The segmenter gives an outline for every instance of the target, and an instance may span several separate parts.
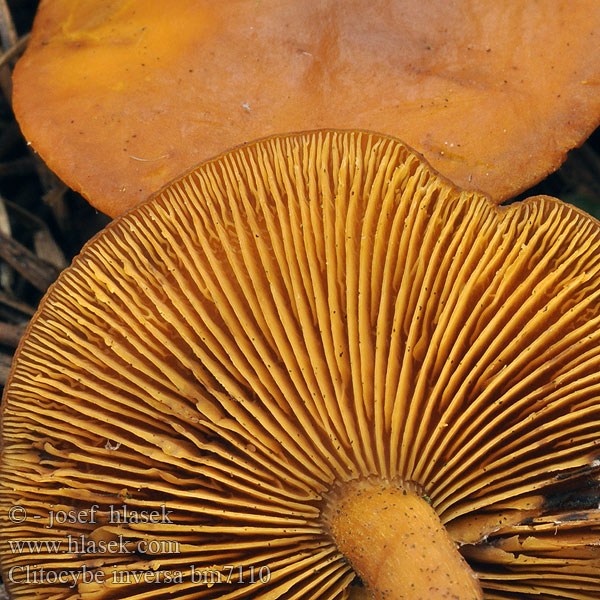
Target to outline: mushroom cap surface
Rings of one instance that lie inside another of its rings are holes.
[[[600,224],[572,207],[546,196],[499,208],[479,193],[462,191],[442,178],[398,139],[369,133],[327,131],[268,138],[239,148],[197,168],[112,223],[88,244],[49,291],[21,344],[3,400],[0,476],[0,565],[12,597],[106,599],[177,598],[346,599],[355,575],[326,527],[332,498],[354,482],[405,484],[426,499],[479,579],[486,599],[598,598],[600,591],[600,512],[598,508],[600,459]],[[37,552],[14,544],[38,540],[88,543],[87,550]],[[155,519],[114,520],[127,507],[131,514],[156,514]],[[199,581],[200,573],[229,575],[229,580]],[[51,582],[48,573],[72,573],[66,582]],[[47,579],[30,579],[43,568]]]
[[[14,73],[14,109],[25,136],[54,172],[100,210],[114,217],[139,202],[185,170],[232,147],[275,133],[321,128],[359,128],[399,135],[443,174],[462,187],[487,192],[497,203],[517,194],[559,167],[570,149],[580,144],[600,124],[600,46],[596,35],[600,28],[600,6],[597,0],[493,3],[481,0],[404,0],[295,2],[291,0],[239,0],[226,2],[174,0],[166,6],[162,0],[54,0],[40,4],[29,46]]]

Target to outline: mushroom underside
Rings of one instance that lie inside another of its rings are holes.
[[[377,598],[410,597],[410,574],[390,577],[385,549],[380,564],[361,563],[347,513],[360,525],[369,516],[364,548],[391,522],[369,518],[378,511],[399,511],[399,493],[419,515],[410,534],[417,545],[432,528],[448,539],[448,573],[475,573],[475,587],[462,598],[511,599],[591,599],[600,596],[599,432],[600,428],[600,227],[594,220],[555,199],[539,197],[508,207],[495,207],[485,196],[453,187],[395,138],[360,132],[326,131],[270,138],[239,148],[195,169],[114,223],[90,242],[45,298],[19,351],[3,403],[0,479],[0,564],[12,597],[58,599],[226,598],[335,600],[368,593]],[[389,491],[386,507],[365,508],[352,493],[359,486]],[[426,540],[415,557],[415,568],[430,567]]]

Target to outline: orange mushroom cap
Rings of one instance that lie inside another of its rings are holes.
[[[309,2],[261,0],[213,1],[163,0],[56,0],[41,3],[27,52],[16,67],[14,78],[14,107],[25,136],[55,172],[105,214],[118,215],[191,166],[239,144],[274,133],[324,127],[369,129],[399,135],[425,156],[434,167],[461,186],[487,192],[498,202],[527,188],[560,165],[569,149],[581,143],[600,122],[600,42],[600,5],[597,0],[526,2],[419,0],[338,1]]]
[[[268,139],[239,148],[197,168],[111,224],[91,242],[51,288],[20,347],[4,397],[0,473],[0,566],[13,598],[105,600],[155,598],[199,600],[357,600],[356,573],[372,598],[383,599],[592,600],[600,598],[600,301],[600,223],[558,200],[541,196],[506,208],[449,184],[397,139],[359,132],[322,132]]]

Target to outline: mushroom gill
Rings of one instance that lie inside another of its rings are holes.
[[[363,597],[382,598],[591,599],[600,596],[600,490],[600,224],[553,198],[541,197],[500,208],[478,193],[457,190],[397,139],[364,132],[326,131],[269,138],[237,149],[199,167],[117,220],[90,242],[48,293],[20,348],[3,403],[0,517],[1,568],[12,598],[103,600],[129,598],[332,600]]]

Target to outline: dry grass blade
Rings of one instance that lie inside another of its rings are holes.
[[[0,291],[0,305],[5,305],[10,308],[29,317],[33,316],[35,312],[35,308],[29,304],[28,304],[17,299],[4,292]]]
[[[27,34],[17,41],[14,46],[5,51],[0,58],[0,67],[1,67],[7,64],[12,60],[17,57],[23,52],[27,45],[29,38],[29,34]]]
[[[0,257],[9,264],[35,287],[41,291],[45,291],[57,277],[59,271],[51,264],[46,261],[41,259],[18,242],[12,238],[0,233]]]
[[[18,37],[11,13],[6,0],[0,0],[0,41],[1,39],[3,49],[7,50],[13,47],[17,43]]]
[[[5,345],[13,348],[17,347],[26,328],[26,324],[16,325],[5,323],[0,323],[0,345]]]

